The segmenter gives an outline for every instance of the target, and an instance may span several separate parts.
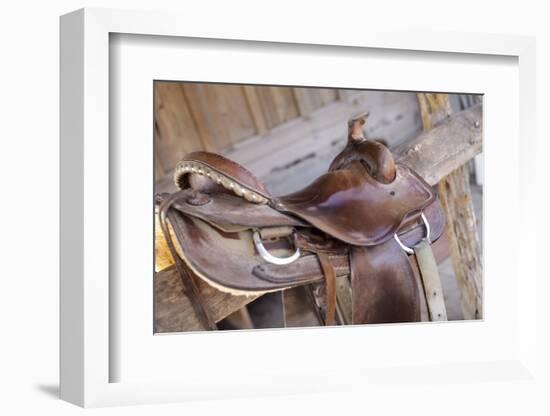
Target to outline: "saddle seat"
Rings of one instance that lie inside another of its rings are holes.
[[[359,159],[351,160],[343,167],[328,172],[300,191],[278,197],[272,197],[259,179],[244,167],[219,155],[206,152],[195,152],[186,156],[176,167],[175,181],[180,189],[190,188],[208,195],[210,201],[213,195],[224,195],[212,204],[197,204],[193,215],[200,216],[214,215],[213,224],[223,225],[232,219],[232,230],[239,225],[251,226],[251,220],[263,217],[262,226],[299,225],[309,224],[335,238],[346,243],[359,246],[370,246],[379,244],[393,237],[396,232],[421,224],[419,214],[437,199],[430,186],[405,165],[395,164],[393,180],[384,183],[372,176]],[[249,206],[241,202],[243,197],[250,202]],[[350,149],[352,153],[357,154],[357,149]],[[237,200],[230,197],[239,196]],[[297,224],[298,217],[302,221]]]
[[[374,179],[358,161],[352,161],[346,168],[332,171],[320,177],[307,187],[297,192],[277,198],[276,207],[281,211],[295,215],[337,239],[356,246],[368,246],[377,245],[393,237],[400,226],[410,219],[415,217],[434,200],[435,196],[429,187],[405,166],[397,166],[396,175],[392,182],[385,184]]]

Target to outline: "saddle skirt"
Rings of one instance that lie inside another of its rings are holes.
[[[407,166],[394,163],[390,151],[380,144],[366,140],[354,140],[334,160],[329,171],[300,191],[274,198],[257,177],[242,166],[219,155],[206,152],[196,152],[188,155],[177,165],[174,178],[180,192],[158,195],[159,212],[164,215],[175,236],[177,256],[188,273],[199,277],[221,290],[237,294],[273,291],[309,284],[324,284],[328,293],[325,307],[328,322],[332,321],[329,316],[334,306],[333,282],[335,278],[349,279],[352,292],[353,323],[369,323],[419,321],[422,304],[420,282],[402,246],[413,247],[428,237],[431,243],[439,238],[444,228],[444,216],[436,194],[428,184]],[[426,228],[423,217],[428,221],[430,235],[426,236]],[[166,237],[171,240],[171,233],[165,232]]]

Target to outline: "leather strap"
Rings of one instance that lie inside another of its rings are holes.
[[[326,311],[325,320],[325,325],[333,325],[336,306],[336,276],[335,271],[331,263],[327,254],[320,252],[317,256],[323,272],[325,280]]]
[[[425,239],[418,245],[414,247],[415,255],[419,269],[427,302],[430,319],[432,321],[447,321],[447,315],[443,296],[443,292],[436,262],[431,246]]]
[[[405,322],[415,322],[420,320],[420,312],[419,293],[415,275],[407,256],[393,238],[379,245],[368,247],[353,247],[351,253],[352,311],[352,323],[359,324]]]
[[[174,260],[176,268],[181,279],[184,290],[186,294],[189,298],[197,316],[203,326],[207,329],[213,330],[218,328],[215,321],[211,318],[200,295],[198,287],[193,277],[192,273],[181,259],[176,249],[168,228],[168,214],[172,205],[178,198],[179,194],[174,194],[162,201],[159,207],[159,220],[167,245]]]

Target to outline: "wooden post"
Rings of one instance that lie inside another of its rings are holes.
[[[465,164],[456,169],[438,183],[438,191],[447,221],[446,231],[448,236],[453,267],[457,284],[462,293],[461,299],[464,319],[482,319],[482,289],[481,285],[482,277],[481,253],[469,183],[469,171]],[[417,94],[422,122],[424,130],[430,130],[437,124],[449,116],[451,111],[447,94],[429,94],[421,93]],[[479,121],[477,127],[480,128]]]
[[[447,231],[449,238],[449,247],[457,284],[462,293],[461,299],[464,319],[479,319],[483,318],[482,299],[482,266],[480,245],[474,209],[470,191],[469,174],[468,165],[463,165],[445,178],[438,185],[438,192],[447,218],[451,220],[447,227]]]

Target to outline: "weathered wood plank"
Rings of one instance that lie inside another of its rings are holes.
[[[250,111],[256,128],[257,134],[260,135],[267,133],[268,129],[266,120],[263,112],[258,94],[256,87],[252,86],[248,86],[244,85],[243,89],[247,102]]]
[[[272,129],[277,126],[283,123],[299,116],[297,105],[291,87],[281,87],[259,86],[256,88],[265,117],[268,125],[268,129]]]
[[[243,89],[238,85],[212,84],[207,84],[202,88],[205,95],[204,106],[200,108],[200,111],[208,115],[209,125],[209,129],[213,136],[214,143],[218,149],[226,149],[246,138],[255,135],[256,129]]]
[[[182,84],[171,82],[162,82],[158,81],[154,83],[155,113],[155,129],[154,133],[155,153],[162,168],[165,172],[173,168],[176,164],[186,153],[198,150],[203,148],[203,144],[200,137],[192,117],[182,88]]]
[[[461,291],[461,297],[464,319],[481,319],[483,315],[482,294],[482,272],[481,249],[474,208],[470,190],[468,165],[463,165],[445,178],[437,185],[441,202],[447,217],[452,220],[448,222],[447,231],[453,268],[458,287]]]
[[[303,117],[308,119],[315,108],[313,103],[311,97],[310,89],[304,88],[293,88],[293,93],[298,107],[299,113]]]
[[[425,131],[429,131],[437,124],[450,115],[451,109],[448,97],[448,94],[418,93],[417,98],[419,104],[420,112],[423,128]]]
[[[194,313],[193,307],[189,299],[183,292],[183,285],[175,267],[171,266],[155,274],[154,290],[155,322],[155,333],[203,330],[204,329]],[[245,296],[236,296],[219,291],[200,279],[197,279],[200,293],[206,304],[213,319],[218,322],[229,315],[256,299],[259,295]]]
[[[480,153],[482,148],[482,108],[480,104],[446,118],[429,131],[425,131],[413,140],[405,142],[393,150],[398,161],[411,167],[431,185],[435,185],[442,179]]]
[[[335,89],[313,88],[293,88],[294,97],[295,97],[300,115],[307,119],[311,116],[312,112],[332,102],[337,100],[337,94]]]
[[[207,108],[206,97],[203,84],[190,83],[180,84],[187,102],[196,129],[198,132],[202,146],[201,150],[216,151],[218,147],[213,134],[210,128],[212,116],[207,111],[203,111],[204,108]]]
[[[318,92],[320,100],[320,104],[315,108],[319,108],[328,104],[338,99],[338,94],[336,89],[328,89],[320,88],[322,89],[315,90]]]

